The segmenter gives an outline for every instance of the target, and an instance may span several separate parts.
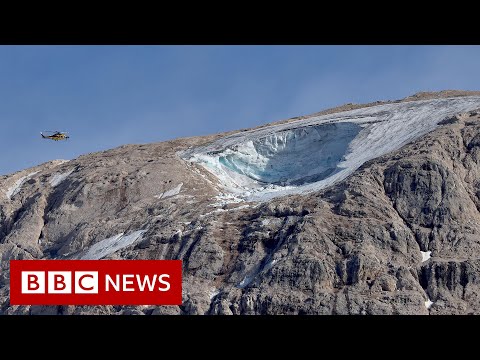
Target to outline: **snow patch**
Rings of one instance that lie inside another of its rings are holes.
[[[67,212],[77,211],[80,208],[74,204],[63,203],[60,207],[61,210]]]
[[[363,108],[332,114],[323,115],[236,133],[219,139],[205,146],[185,150],[178,154],[185,160],[198,164],[217,177],[219,185],[234,196],[249,201],[265,201],[275,197],[298,193],[303,194],[322,189],[346,178],[367,161],[396,150],[426,134],[436,129],[441,121],[456,114],[480,108],[480,96],[475,96],[392,103]]]
[[[421,251],[422,257],[422,262],[424,262],[431,258],[431,251],[429,251],[425,252]]]
[[[255,278],[258,275],[267,271],[273,267],[279,260],[277,259],[271,259],[270,261],[263,266],[258,266],[254,271],[249,274],[246,275],[238,285],[239,288],[244,288],[248,286]]]
[[[263,271],[267,271],[273,267],[278,261],[277,259],[275,259],[271,260],[269,263],[268,262],[265,266],[263,270]]]
[[[33,176],[39,172],[40,171],[37,171],[30,173],[27,175],[20,178],[9,188],[7,190],[5,193],[8,199],[11,200],[12,197],[19,193],[23,184],[27,181]]]
[[[165,192],[159,195],[156,195],[155,197],[160,199],[169,197],[174,196],[180,193],[180,191],[183,185],[183,182],[176,186],[176,187]]]
[[[233,194],[226,193],[222,193],[214,197],[216,201],[214,204],[208,205],[210,206],[221,206],[243,202],[245,201],[245,200]]]
[[[425,303],[425,307],[428,309],[431,307],[434,302],[433,302],[428,298],[426,302]]]
[[[234,211],[241,210],[247,208],[248,208],[251,206],[247,204],[245,205],[239,206],[228,210],[230,211]]]
[[[209,293],[208,293],[210,301],[216,296],[220,293],[220,290],[219,290],[215,288],[211,289]]]
[[[141,239],[143,234],[147,230],[140,230],[132,233],[128,235],[124,235],[124,233],[121,233],[106,239],[102,240],[91,246],[88,250],[80,259],[87,260],[98,260],[106,256],[110,255],[119,250],[128,246]]]
[[[238,287],[240,288],[244,288],[249,285],[252,281],[254,277],[245,276],[243,280],[239,283]]]
[[[49,182],[52,187],[56,187],[57,186],[65,180],[74,170],[73,169],[63,173],[57,173],[53,175]]]
[[[199,217],[200,218],[202,218],[210,215],[216,213],[228,211],[225,209],[218,208],[220,209],[215,209],[215,210],[204,214],[200,214]]]

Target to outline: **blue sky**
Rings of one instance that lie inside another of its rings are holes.
[[[357,103],[402,98],[416,92],[449,89],[480,90],[480,46],[0,46],[0,120],[1,126],[0,157],[0,174],[6,174],[54,159],[71,159],[86,153],[104,150],[125,144],[158,142],[180,137],[202,135],[253,126],[268,122],[311,113],[349,102]],[[71,138],[65,142],[42,141],[39,132],[43,130],[69,131]]]

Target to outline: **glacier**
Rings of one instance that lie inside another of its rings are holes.
[[[218,158],[219,163],[225,167],[259,182],[275,184],[284,186],[292,184],[299,185],[324,179],[337,171],[337,165],[342,159],[351,141],[357,136],[361,129],[359,125],[352,123],[330,124],[299,128],[268,135],[262,138],[248,141],[225,150]]]
[[[225,190],[246,201],[265,201],[274,197],[317,191],[344,179],[366,162],[395,150],[436,129],[441,121],[460,113],[480,109],[480,96],[467,96],[448,98],[388,103],[325,115],[316,116],[239,132],[218,139],[206,145],[185,150],[177,154],[184,160],[199,164],[217,177],[219,185]]]

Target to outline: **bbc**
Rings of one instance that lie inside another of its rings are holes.
[[[22,271],[22,275],[21,290],[23,294],[73,294],[98,294],[98,271]],[[74,280],[72,285],[72,279]]]

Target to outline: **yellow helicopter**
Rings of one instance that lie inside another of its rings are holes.
[[[69,138],[67,132],[53,131],[45,131],[40,133],[43,139],[50,139],[55,141],[66,140]],[[42,134],[45,132],[47,135]]]

